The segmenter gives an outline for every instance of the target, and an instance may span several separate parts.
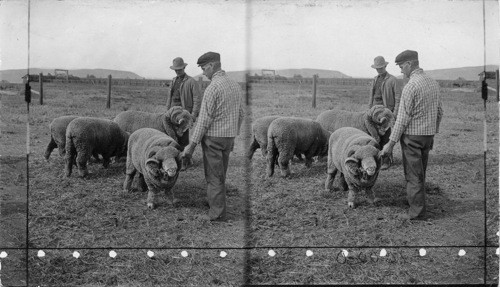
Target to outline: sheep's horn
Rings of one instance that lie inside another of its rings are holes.
[[[182,124],[182,123],[184,120],[185,119],[181,118],[178,123],[179,125]]]
[[[155,164],[159,164],[159,161],[154,158],[148,158],[150,159],[146,160],[146,164],[154,163]]]
[[[387,119],[388,118],[385,117],[381,118],[380,123],[383,124]]]

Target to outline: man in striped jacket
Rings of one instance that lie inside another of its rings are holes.
[[[234,139],[239,133],[244,116],[242,89],[237,82],[229,78],[221,68],[220,54],[212,52],[207,52],[198,59],[197,63],[203,71],[203,75],[212,81],[205,90],[197,123],[189,144],[182,153],[182,157],[190,158],[196,145],[201,143],[203,155],[204,170],[207,183],[207,197],[210,208],[208,215],[200,218],[207,220],[226,221],[226,191],[225,182],[229,159],[229,155],[234,146]]]
[[[397,119],[390,136],[390,141],[383,147],[382,156],[392,153],[394,145],[400,140],[406,184],[407,199],[410,206],[408,213],[402,214],[399,218],[410,220],[426,220],[425,187],[425,178],[429,152],[433,147],[434,135],[439,132],[439,127],[443,114],[439,91],[439,85],[435,80],[426,75],[419,66],[418,55],[417,51],[405,50],[396,57],[395,62],[401,68],[401,72],[410,79],[403,90],[397,115]]]

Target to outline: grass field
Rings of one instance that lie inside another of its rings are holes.
[[[382,200],[373,207],[360,194],[358,208],[347,208],[347,195],[343,192],[324,192],[326,161],[315,162],[310,169],[298,162],[291,166],[292,178],[283,180],[277,172],[273,178],[265,178],[265,160],[257,150],[251,163],[244,157],[249,135],[249,120],[236,141],[235,151],[231,155],[227,181],[229,220],[226,224],[197,221],[196,216],[208,212],[200,147],[194,154],[195,167],[181,173],[174,189],[181,200],[176,206],[169,206],[161,195],[159,207],[152,211],[146,208],[144,192],[121,193],[124,162],[112,163],[107,170],[97,163],[89,164],[90,178],[81,180],[75,173],[69,178],[64,177],[64,159],[54,150],[48,163],[42,157],[49,140],[48,125],[53,118],[63,115],[93,116],[111,119],[122,110],[164,111],[164,88],[114,86],[111,109],[106,109],[107,86],[46,84],[44,88],[44,105],[40,107],[36,94],[30,108],[29,206],[28,233],[30,284],[46,286],[66,285],[77,286],[178,286],[235,286],[243,283],[260,284],[444,283],[482,283],[484,262],[484,247],[483,164],[483,107],[479,92],[442,89],[444,119],[430,156],[427,177],[427,203],[430,220],[426,222],[406,222],[396,219],[396,215],[406,211],[403,173],[399,145],[394,149],[395,163],[389,170],[382,171],[374,188]],[[16,89],[2,93],[2,140],[8,142],[1,157],[3,182],[9,187],[2,190],[2,210],[10,210],[9,217],[2,211],[2,248],[9,248],[9,274],[1,277],[3,284],[22,285],[26,255],[14,248],[24,248],[26,241],[25,176],[26,105]],[[267,115],[281,115],[314,118],[323,110],[335,108],[359,111],[366,109],[367,86],[318,86],[317,108],[311,108],[311,86],[252,84],[249,89],[251,100],[251,119]],[[495,254],[498,240],[498,104],[488,101],[487,204],[487,249],[488,283],[498,283],[498,258]],[[246,196],[249,196],[250,213],[245,217]],[[108,256],[111,248],[119,254],[115,259]],[[38,248],[47,252],[45,257],[37,257]],[[147,249],[156,252],[152,259],[146,255]],[[418,254],[420,247],[428,251],[424,257]],[[76,250],[82,255],[77,259],[71,255]],[[386,249],[387,255],[381,256],[381,246]],[[346,258],[341,253],[344,249],[350,253]],[[188,251],[188,257],[181,256],[181,251]],[[462,256],[457,255],[462,248],[466,253]],[[276,256],[267,254],[272,248]],[[219,256],[222,251],[227,253],[226,257]],[[309,249],[313,256],[305,256]]]

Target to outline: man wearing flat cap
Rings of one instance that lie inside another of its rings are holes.
[[[234,139],[239,133],[244,116],[242,89],[237,82],[229,78],[221,68],[220,54],[213,52],[208,52],[199,57],[197,64],[201,67],[203,74],[212,81],[204,93],[197,125],[194,130],[189,144],[184,150],[181,156],[185,158],[191,158],[195,146],[201,143],[202,148],[205,178],[207,182],[207,197],[210,208],[207,215],[201,216],[202,220],[226,221],[226,188],[225,183],[230,153],[234,146]]]
[[[374,64],[370,66],[376,70],[378,75],[374,78],[370,92],[369,108],[371,108],[375,105],[382,105],[389,109],[394,115],[396,118],[398,109],[401,90],[398,85],[396,77],[387,72],[386,67],[388,65],[383,56],[378,56],[374,58]],[[391,133],[391,129],[390,127],[381,138],[381,146],[389,142],[389,137]],[[392,152],[389,156],[389,162],[384,162],[382,168],[390,166],[390,162],[394,161],[393,160]]]
[[[167,110],[174,106],[181,106],[193,116],[194,121],[198,116],[201,104],[201,92],[197,81],[185,73],[185,68],[187,65],[181,57],[178,57],[173,60],[173,65],[169,68],[174,70],[177,76],[172,79],[170,91],[167,96],[166,106]],[[189,131],[188,129],[179,140],[179,144],[184,147],[189,143]]]
[[[399,54],[395,60],[401,71],[409,80],[403,89],[396,121],[390,136],[390,141],[382,148],[382,157],[392,152],[394,146],[398,140],[401,146],[406,186],[407,199],[410,207],[407,213],[400,215],[400,219],[413,220],[426,220],[425,185],[426,172],[429,152],[433,148],[434,136],[438,132],[443,113],[438,82],[428,76],[424,72],[419,66],[418,52],[410,50],[406,50]]]

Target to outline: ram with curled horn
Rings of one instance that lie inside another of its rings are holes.
[[[181,147],[169,136],[157,130],[150,128],[141,128],[130,135],[128,144],[126,168],[126,177],[123,186],[124,192],[131,191],[132,181],[137,174],[140,189],[148,189],[147,206],[152,209],[157,206],[157,196],[160,191],[164,190],[169,204],[174,204],[177,200],[173,191],[173,188],[177,180],[181,167],[180,153]]]
[[[152,128],[160,131],[166,134],[181,145],[183,149],[188,143],[179,143],[179,140],[182,136],[193,124],[193,117],[188,111],[179,106],[174,106],[164,113],[151,113],[139,111],[125,111],[118,114],[113,120],[124,130],[130,133],[132,133],[141,128]]]
[[[381,154],[380,147],[373,137],[358,129],[350,127],[344,127],[338,129],[330,135],[329,142],[327,173],[327,177],[325,183],[325,190],[329,191],[333,189],[333,184],[336,174],[340,171],[340,184],[344,191],[348,191],[348,206],[352,208],[355,206],[355,201],[356,193],[364,190],[369,197],[369,201],[373,203],[377,200],[375,194],[372,190],[381,169],[381,163],[382,159]]]

